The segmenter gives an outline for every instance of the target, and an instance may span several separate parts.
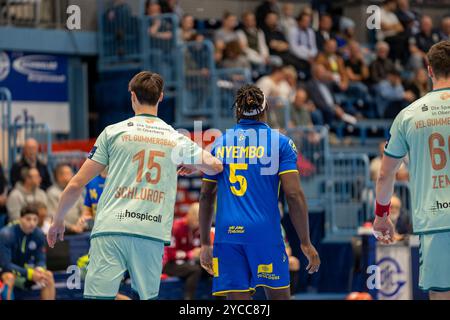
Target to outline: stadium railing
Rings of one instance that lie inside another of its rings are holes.
[[[12,164],[12,159],[10,156],[12,152],[11,132],[10,130],[12,121],[11,108],[11,93],[8,88],[0,87],[0,152],[0,161],[3,165],[4,170],[8,171]]]
[[[346,241],[356,234],[358,228],[366,221],[371,203],[370,198],[371,189],[369,165],[369,157],[365,154],[356,154],[334,153],[332,157],[332,195],[331,199],[332,203],[331,209],[327,214],[325,221],[325,241]]]
[[[217,69],[215,72],[215,88],[217,100],[215,104],[213,119],[214,126],[219,129],[224,130],[233,126],[236,122],[236,120],[233,106],[237,91],[244,85],[251,82],[251,74],[250,70],[241,68],[229,68],[225,69]]]
[[[214,51],[214,46],[211,41],[206,40],[201,42],[195,41],[183,43],[181,46],[181,66],[182,89],[179,93],[180,102],[179,106],[176,110],[176,127],[185,126],[192,122],[193,119],[201,119],[205,121],[205,125],[212,125],[211,120],[213,117],[216,93],[215,92],[214,80],[215,74]]]
[[[0,3],[0,25],[31,27],[35,27],[64,28],[66,16],[65,13],[66,9],[63,1],[59,0],[2,0]]]
[[[343,122],[337,122],[332,124],[332,127],[336,129],[337,138],[341,139],[345,137],[345,129],[354,131],[357,130],[359,131],[359,143],[363,146],[367,144],[369,137],[369,133],[381,132],[383,137],[387,139],[389,136],[389,131],[392,121],[387,119],[372,119],[368,120],[362,120],[352,126]],[[379,139],[376,140],[379,141]]]
[[[145,50],[144,52],[143,40],[148,31],[144,29],[142,18],[143,11],[134,12],[128,3],[123,3],[114,6],[113,2],[104,0],[97,0],[98,22],[98,44],[99,60],[98,65],[99,71],[121,71],[135,68],[140,69],[144,68]],[[137,1],[140,5],[143,1]]]
[[[179,87],[179,82],[181,79],[181,69],[182,57],[180,48],[181,44],[179,41],[179,19],[177,15],[173,14],[163,14],[155,17],[144,17],[143,21],[142,36],[144,63],[148,70],[161,74],[164,79],[166,88],[175,86]]]
[[[270,107],[269,110],[269,123],[274,123],[278,127],[284,129],[288,129],[291,118],[291,104],[288,99],[281,97],[269,97],[268,102]]]
[[[51,131],[47,124],[35,123],[34,118],[26,113],[22,115],[18,115],[14,120],[10,127],[11,139],[11,151],[10,156],[12,162],[16,161],[21,153],[25,141],[30,138],[34,138],[39,144],[39,152],[44,161],[48,161],[52,152],[52,136]]]
[[[332,209],[331,196],[332,166],[330,149],[328,137],[329,136],[327,127],[320,126],[314,127],[299,127],[288,129],[287,134],[294,142],[299,153],[298,168],[299,166],[302,186],[307,200],[310,212],[330,212]]]
[[[74,172],[77,172],[81,167],[87,158],[88,153],[81,151],[62,151],[58,152],[53,152],[49,155],[48,164],[49,169],[52,175],[55,168],[58,164],[67,164],[72,168]]]

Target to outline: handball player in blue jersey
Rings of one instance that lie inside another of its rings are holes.
[[[213,276],[213,296],[225,296],[229,299],[250,299],[258,286],[264,287],[268,299],[289,299],[290,295],[289,262],[283,241],[278,203],[279,192],[281,187],[286,197],[291,220],[301,241],[301,249],[310,262],[306,269],[311,273],[317,272],[320,265],[320,259],[310,240],[308,221],[308,212],[304,194],[300,185],[299,174],[297,167],[297,150],[292,140],[267,126],[267,103],[263,92],[256,86],[246,85],[238,91],[235,103],[237,124],[214,142],[212,153],[223,162],[224,169],[222,173],[204,176],[200,199],[201,265]],[[210,232],[216,196],[217,200],[214,249],[210,242]]]

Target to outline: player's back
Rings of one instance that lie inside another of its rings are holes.
[[[205,176],[204,180],[218,182],[216,228],[215,243],[222,243],[282,243],[280,223],[280,214],[278,206],[278,196],[280,185],[279,175],[291,171],[296,171],[296,163],[297,157],[293,143],[287,138],[276,130],[272,130],[266,123],[250,120],[242,120],[232,129],[227,131],[214,145],[213,154],[223,162],[225,168],[221,174],[214,176]]]
[[[194,144],[191,140],[175,131],[172,127],[159,118],[149,115],[139,115],[124,121],[107,127],[99,137],[93,150],[90,155],[91,159],[108,166],[108,175],[103,192],[98,205],[95,223],[92,234],[93,237],[103,234],[128,234],[161,240],[170,244],[170,233],[173,221],[173,213],[176,195],[177,167],[172,155],[173,148],[186,146],[194,148]]]
[[[413,202],[413,224],[415,233],[433,232],[442,231],[450,229],[450,115],[450,88],[432,91],[403,110],[395,120],[391,132],[392,136],[386,148],[386,155],[399,158],[408,154],[412,196]]]

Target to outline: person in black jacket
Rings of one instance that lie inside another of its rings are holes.
[[[18,162],[14,163],[11,169],[10,177],[11,181],[11,186],[14,187],[16,183],[20,180],[21,176],[21,170],[24,168],[36,168],[39,172],[42,180],[41,187],[44,191],[52,185],[51,177],[46,164],[45,164],[38,159],[39,144],[35,139],[31,138],[26,140],[23,149],[22,158]]]

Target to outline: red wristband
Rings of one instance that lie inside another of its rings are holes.
[[[377,202],[376,201],[376,205],[375,214],[379,217],[389,216],[390,212],[390,203],[386,205],[382,205]]]

